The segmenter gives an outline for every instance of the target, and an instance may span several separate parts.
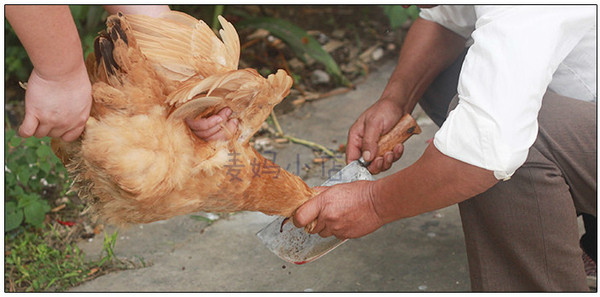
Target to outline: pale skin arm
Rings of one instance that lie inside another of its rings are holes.
[[[28,81],[28,86],[25,97],[26,108],[24,121],[19,128],[19,134],[23,137],[59,137],[65,141],[75,141],[83,131],[91,109],[91,86],[84,63],[83,54],[79,37],[68,6],[64,5],[54,6],[26,5],[6,5],[6,17],[17,34],[34,66]],[[170,9],[165,5],[163,6],[105,6],[110,13],[121,11],[125,13],[145,14],[155,16]]]
[[[165,12],[170,11],[169,5],[105,5],[104,7],[111,15],[120,12],[127,14],[137,14],[146,15],[154,17],[158,17],[161,13]]]
[[[465,200],[488,189],[498,182],[491,171],[476,167],[444,155],[431,143],[420,159],[411,166],[392,175],[374,182],[362,181],[322,188],[323,192],[299,207],[294,217],[294,224],[300,228],[317,219],[317,223],[311,232],[325,237],[333,235],[340,238],[356,238],[370,233],[387,223],[451,205]],[[376,153],[376,140],[394,125],[403,113],[411,111],[428,86],[438,74],[452,62],[464,48],[464,39],[448,30],[434,23],[420,19],[413,24],[406,39],[396,68],[379,101],[361,115],[350,131],[347,154],[349,160],[357,159],[366,149]],[[403,147],[397,147],[390,159],[379,162],[375,160],[369,169],[376,172],[387,169],[402,152]],[[393,108],[399,115],[383,112]]]
[[[39,137],[49,136],[54,137],[59,137],[66,141],[73,141],[80,135],[88,118],[91,107],[91,87],[84,63],[80,40],[68,6],[38,6],[6,5],[6,16],[26,50],[34,66],[33,70],[28,81],[28,88],[25,95],[26,111],[24,120],[19,129],[19,134],[24,137],[34,136]]]

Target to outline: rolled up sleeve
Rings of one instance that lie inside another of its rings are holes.
[[[483,6],[474,8],[476,16],[475,30],[470,34],[474,42],[467,54],[460,74],[458,88],[459,104],[449,115],[446,121],[434,137],[434,145],[444,154],[472,165],[493,171],[497,179],[507,179],[525,162],[529,149],[535,141],[538,131],[537,116],[541,106],[542,98],[558,66],[591,27],[595,25],[595,8],[591,6]]]

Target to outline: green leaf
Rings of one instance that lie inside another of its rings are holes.
[[[5,203],[5,232],[13,230],[20,226],[23,220],[23,212],[22,210],[17,208],[17,206],[15,202],[10,201]]]
[[[41,145],[36,149],[36,153],[38,157],[44,159],[52,155],[53,153],[49,145]]]
[[[25,138],[25,140],[23,144],[24,146],[29,147],[31,148],[36,147],[39,145],[40,140],[34,137],[27,137],[29,138]]]
[[[5,172],[5,186],[7,190],[15,186],[16,186],[16,177],[14,174]]]
[[[49,174],[52,166],[51,165],[49,162],[41,162],[39,165],[39,167],[46,175]]]
[[[31,149],[27,149],[25,152],[25,161],[27,162],[27,166],[29,164],[35,164],[37,161],[37,156],[35,152],[35,150]]]
[[[407,14],[411,17],[411,19],[415,20],[419,17],[420,11],[420,9],[415,5],[410,5],[406,10]]]
[[[36,227],[41,227],[43,222],[45,218],[45,214],[50,210],[50,208],[46,201],[42,200],[36,200],[24,207],[23,211],[25,216],[25,221],[30,224]]]
[[[16,135],[15,135],[14,131],[10,130],[14,133],[13,134],[10,139],[10,143],[9,141],[11,147],[17,147],[21,144],[22,138]]]
[[[18,202],[19,203],[18,207],[22,208],[21,202],[22,197],[26,196],[25,195],[23,188],[20,186],[16,186],[15,188],[11,189],[10,194],[11,192],[12,196],[19,199]]]
[[[19,180],[20,181],[24,184],[27,184],[32,174],[32,170],[27,166],[22,166],[19,172],[17,172],[17,176]]]
[[[395,29],[399,27],[407,21],[409,16],[406,10],[402,6],[398,5],[383,5],[382,8],[384,12],[387,16],[389,20],[391,28]]]
[[[281,19],[265,17],[259,17],[242,21],[237,24],[238,28],[261,28],[266,30],[275,36],[279,38],[289,45],[299,58],[304,59],[305,54],[326,66],[326,71],[333,76],[335,80],[344,85],[351,85],[347,78],[342,74],[340,69],[335,61],[321,46],[318,42],[303,29],[285,20]]]
[[[17,191],[18,204],[17,208],[24,208],[31,204],[40,199],[39,195],[35,193],[24,193],[23,189],[20,187],[18,187],[16,193]]]

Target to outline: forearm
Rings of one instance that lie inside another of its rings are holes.
[[[115,14],[119,12],[126,14],[140,14],[154,17],[158,17],[162,13],[170,10],[169,5],[104,5],[105,9],[111,14]]]
[[[380,218],[386,223],[452,205],[470,198],[490,188],[498,182],[491,171],[476,167],[446,156],[439,152],[432,143],[426,150],[421,158],[411,166],[394,174],[374,182],[371,190],[375,209]]]
[[[405,113],[410,113],[433,80],[456,59],[463,50],[466,40],[462,37],[436,23],[419,18],[412,25],[404,41],[396,67],[383,93],[380,100],[390,100],[396,102]]]
[[[41,78],[50,79],[63,76],[79,70],[84,66],[82,48],[78,33],[68,6],[64,5],[58,6],[34,5],[6,5],[6,17],[11,24],[28,54],[36,71]]]

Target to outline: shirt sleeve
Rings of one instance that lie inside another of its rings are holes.
[[[543,96],[557,67],[582,38],[587,31],[595,25],[595,6],[497,6],[475,7],[477,19],[475,29],[471,35],[474,41],[465,58],[459,79],[458,88],[459,104],[449,115],[446,121],[434,137],[434,145],[444,154],[472,165],[493,171],[497,179],[508,179],[526,160],[529,149],[535,141],[538,131],[537,117]]]
[[[422,9],[419,16],[424,19],[430,21],[435,22],[450,30],[468,40],[475,27],[476,16],[475,13],[474,6],[470,5],[440,5],[427,9]]]

